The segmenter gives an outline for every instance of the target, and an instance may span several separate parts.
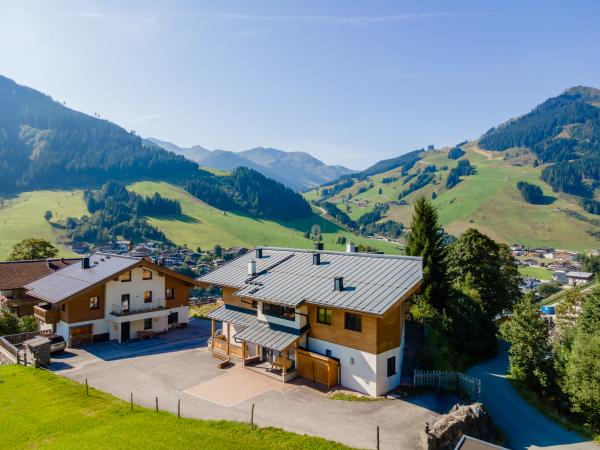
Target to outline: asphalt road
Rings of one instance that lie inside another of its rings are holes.
[[[488,409],[494,422],[506,435],[508,447],[514,450],[520,450],[530,448],[581,450],[600,450],[600,446],[583,438],[574,432],[569,431],[548,418],[519,396],[506,377],[508,369],[508,357],[507,348],[503,347],[499,355],[495,358],[468,370],[468,374],[480,378],[482,382],[482,401]]]

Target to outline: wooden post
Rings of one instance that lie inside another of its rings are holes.
[[[215,348],[214,347],[214,337],[215,323],[214,319],[211,319],[211,349]]]
[[[245,366],[246,364],[246,341],[242,341],[242,366]]]
[[[380,433],[379,426],[377,426],[376,433],[376,446],[377,450],[381,449],[380,448]]]
[[[26,368],[28,364],[27,357],[27,351],[25,351],[24,354],[24,365]]]
[[[282,377],[284,382],[285,382],[286,368],[287,359],[288,355],[288,350],[287,348],[283,351],[282,358]]]
[[[133,393],[130,393],[130,410],[133,411]]]
[[[180,399],[178,399],[177,410],[177,414],[178,420],[181,416],[180,415]]]
[[[157,414],[158,412],[158,397],[155,397],[155,407]]]
[[[251,409],[251,429],[254,429],[254,411],[255,405],[253,402]]]
[[[86,391],[86,395],[89,396],[89,390],[88,381],[86,377],[85,381]]]
[[[228,321],[227,326],[227,353],[229,356],[230,352],[230,324]]]

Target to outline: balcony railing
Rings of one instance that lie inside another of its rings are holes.
[[[33,308],[34,316],[37,319],[47,324],[54,324],[59,322],[60,316],[60,310],[54,310],[50,309],[50,304],[47,307],[35,305]]]
[[[124,305],[115,305],[110,314],[119,317],[132,315],[145,313],[150,312],[163,310],[167,309],[164,299],[156,299],[151,302],[133,305],[130,305],[127,309],[122,306]]]

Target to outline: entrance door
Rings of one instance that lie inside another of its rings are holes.
[[[128,341],[130,337],[130,322],[125,322],[121,323],[121,341]]]

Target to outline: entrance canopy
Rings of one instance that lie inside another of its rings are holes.
[[[277,351],[282,351],[286,349],[302,336],[306,330],[300,330],[269,323],[261,322],[257,320],[256,321],[237,333],[235,339],[241,341],[246,341],[270,349]]]

